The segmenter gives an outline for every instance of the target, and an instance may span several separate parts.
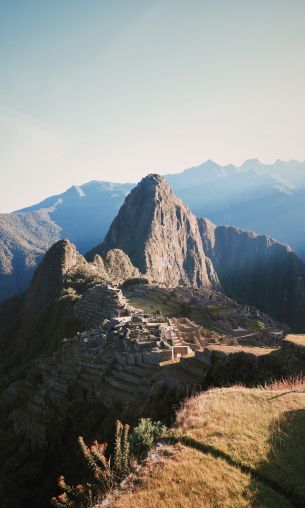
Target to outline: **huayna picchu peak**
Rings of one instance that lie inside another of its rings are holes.
[[[126,252],[135,266],[153,280],[175,285],[180,284],[192,285],[198,287],[217,287],[218,279],[211,262],[204,254],[197,221],[186,205],[180,199],[176,197],[163,177],[153,174],[146,177],[130,192],[116,217],[111,225],[103,243],[89,253],[88,257],[92,258],[96,253],[105,253],[112,248],[118,248]]]

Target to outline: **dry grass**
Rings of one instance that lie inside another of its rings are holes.
[[[251,506],[258,493],[262,488],[257,482],[253,482],[248,475],[229,465],[223,460],[177,444],[175,448],[176,453],[170,458],[165,458],[156,465],[149,464],[142,470],[140,483],[134,489],[125,494],[111,500],[110,506],[118,508],[192,508],[196,507],[213,508],[245,508]],[[286,503],[282,498],[267,487],[263,487],[265,497],[273,500],[274,506],[291,507],[290,503]]]
[[[243,352],[248,354],[252,354],[257,356],[269,354],[277,349],[278,348],[251,347],[253,346],[231,346],[219,344],[212,345],[206,346],[211,350],[214,350],[223,352],[227,354],[231,354]]]
[[[295,334],[290,334],[285,337],[285,340],[297,344],[295,345],[304,346],[305,348],[305,335],[299,334],[293,335]]]
[[[172,457],[164,458],[158,465],[152,465],[141,473],[139,484],[110,504],[117,508],[140,507],[151,508],[236,507],[285,508],[289,506],[305,506],[305,451],[304,440],[305,418],[305,378],[295,378],[277,382],[263,387],[252,389],[237,387],[214,389],[191,398],[178,411],[175,426],[172,430],[173,436],[188,446],[176,445],[172,447],[177,451]],[[193,442],[207,449],[202,451],[191,447]]]
[[[291,391],[300,390],[305,390],[305,377],[301,375],[295,375],[287,378],[283,378],[278,380],[272,381],[260,387],[260,389],[262,389],[270,391],[278,391],[287,390]]]

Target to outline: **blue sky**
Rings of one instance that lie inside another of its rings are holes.
[[[0,211],[9,211],[32,203],[72,185],[95,179],[118,181],[135,181],[149,172],[174,172],[211,158],[221,163],[239,163],[248,158],[256,157],[266,162],[278,159],[305,159],[305,0],[141,0],[0,0]]]

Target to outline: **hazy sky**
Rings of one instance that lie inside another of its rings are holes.
[[[24,0],[0,0],[0,211],[9,211],[30,204],[70,186],[94,179],[118,181],[135,181],[148,172],[171,172],[180,170],[211,158],[221,163],[239,163],[248,158],[256,157],[267,163],[277,159],[305,159],[305,0]]]

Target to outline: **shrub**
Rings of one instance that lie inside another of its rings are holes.
[[[64,492],[57,497],[53,497],[50,502],[51,505],[57,508],[62,508],[77,507],[86,508],[92,506],[92,497],[90,488],[86,486],[80,484],[75,486],[71,486],[66,483],[64,477],[60,476],[58,479],[58,487]]]
[[[262,321],[257,320],[255,323],[256,328],[259,330],[264,330],[266,326]]]
[[[116,422],[116,428],[114,448],[114,457],[113,472],[116,476],[117,479],[120,479],[127,475],[129,470],[129,458],[130,460],[129,451],[129,425],[125,424],[124,426],[118,419]]]
[[[130,286],[141,284],[149,284],[149,280],[147,278],[143,277],[137,277],[135,278],[129,278],[125,280],[122,284],[123,289],[124,288],[128,288]]]
[[[133,430],[130,435],[130,441],[131,449],[134,454],[139,457],[146,455],[156,442],[159,439],[164,436],[167,430],[166,426],[161,424],[161,422],[154,422],[149,418],[141,418],[137,426]]]
[[[101,443],[94,441],[91,446],[87,446],[82,436],[78,436],[78,443],[84,460],[89,470],[89,479],[88,483],[71,486],[66,483],[64,477],[60,476],[58,480],[58,486],[63,492],[58,496],[51,499],[51,505],[57,508],[75,507],[80,508],[92,508],[94,500],[110,490],[112,486],[119,482],[128,474],[130,458],[129,451],[129,425],[124,425],[117,419],[114,443],[114,456],[112,460],[105,455],[107,443]]]

